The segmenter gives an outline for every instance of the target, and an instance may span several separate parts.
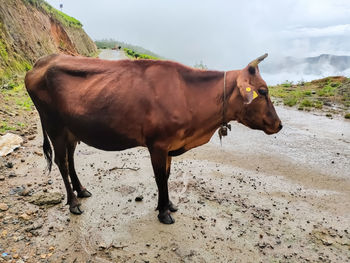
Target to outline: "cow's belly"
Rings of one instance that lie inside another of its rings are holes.
[[[76,139],[85,143],[90,146],[94,147],[98,149],[109,151],[118,151],[139,146],[144,146],[142,139],[141,134],[134,130],[129,134],[126,133],[126,127],[120,127],[119,129],[113,128],[111,126],[98,121],[85,121],[81,118],[78,120],[71,120],[66,123],[66,126]]]

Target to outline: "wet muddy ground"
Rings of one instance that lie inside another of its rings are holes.
[[[179,211],[173,214],[176,221],[174,225],[164,225],[158,222],[156,208],[157,194],[149,154],[143,147],[120,152],[105,152],[80,144],[76,151],[76,167],[81,180],[93,196],[87,199],[80,199],[85,212],[80,216],[70,214],[64,200],[58,204],[39,206],[29,202],[43,201],[39,194],[58,202],[65,191],[62,179],[56,166],[49,176],[45,172],[46,163],[42,154],[42,134],[27,137],[23,147],[0,161],[0,258],[0,262],[204,262],[350,262],[350,122],[277,107],[277,111],[284,124],[283,131],[269,137],[262,132],[251,130],[239,124],[232,123],[232,132],[220,142],[216,133],[209,143],[173,159],[169,185],[172,201],[178,205]]]

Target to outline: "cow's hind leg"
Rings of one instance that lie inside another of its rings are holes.
[[[76,214],[82,214],[83,212],[80,208],[80,204],[76,196],[73,191],[73,190],[69,181],[68,162],[68,157],[67,142],[66,137],[64,133],[63,133],[52,139],[52,143],[54,148],[55,158],[54,160],[57,165],[58,166],[64,182],[67,193],[67,204],[69,205],[69,209],[71,213]]]
[[[158,187],[158,206],[157,208],[159,211],[158,217],[159,221],[165,224],[171,224],[175,222],[173,218],[170,213],[169,204],[168,186],[167,161],[168,156],[166,151],[160,149],[156,149],[152,148],[154,149],[150,149],[150,154],[156,182]]]
[[[171,163],[172,158],[173,157],[169,156],[167,158],[167,166],[166,170],[167,176],[167,180],[168,180],[170,175]],[[173,204],[170,200],[169,198],[169,210],[172,212],[176,212],[178,209],[178,207]]]
[[[74,153],[76,146],[77,142],[72,140],[71,139],[68,143],[67,149],[68,153],[68,161],[69,173],[71,180],[73,188],[73,191],[76,191],[78,196],[79,197],[83,198],[92,196],[92,195],[86,188],[82,186],[75,170],[74,161]]]

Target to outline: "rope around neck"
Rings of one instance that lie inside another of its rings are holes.
[[[223,121],[222,125],[226,126],[224,125],[226,125],[226,120],[225,116],[226,110],[226,104],[225,106],[226,102],[226,71],[224,71],[224,80],[223,95]]]
[[[231,125],[226,122],[226,87],[226,71],[224,72],[224,76],[223,99],[223,107],[222,114],[223,114],[222,118],[222,122],[221,127],[220,127],[218,132],[220,140],[221,143],[221,139],[223,136],[227,136],[227,129],[231,130]]]

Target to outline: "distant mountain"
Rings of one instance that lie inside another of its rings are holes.
[[[350,56],[340,56],[328,54],[323,54],[316,57],[299,58],[289,57],[285,57],[278,61],[267,62],[262,68],[262,72],[269,74],[278,74],[289,73],[300,76],[305,75],[310,75],[323,77],[324,76],[335,75],[339,75],[350,76]]]

